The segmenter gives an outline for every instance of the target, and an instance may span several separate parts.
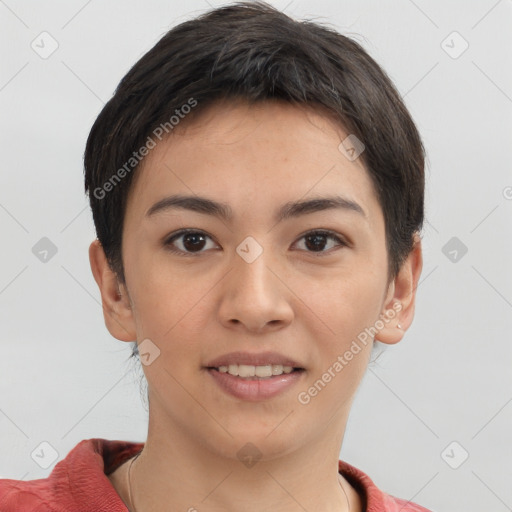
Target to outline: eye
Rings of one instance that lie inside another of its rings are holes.
[[[313,248],[315,250],[307,252],[321,253],[319,255],[323,255],[322,253],[326,253],[327,251],[321,249],[328,245],[325,240],[332,240],[338,243],[339,246],[348,246],[348,244],[334,232],[327,230],[317,230],[315,231],[311,231],[302,236],[299,240],[305,239],[306,241],[305,245],[309,248]]]
[[[163,243],[170,252],[182,255],[188,254],[193,255],[205,247],[205,242],[204,240],[211,237],[200,231],[188,229],[190,230],[182,230],[174,234]],[[173,245],[175,240],[179,240],[182,248],[176,250]]]
[[[171,235],[163,244],[170,252],[181,255],[199,255],[207,244],[206,239],[212,240],[210,236],[199,230],[185,229]],[[299,240],[305,239],[306,252],[319,253],[319,256],[328,251],[323,250],[327,244],[325,240],[331,240],[337,242],[339,246],[348,246],[348,244],[334,232],[326,230],[311,231],[301,236]],[[175,242],[179,242],[180,247],[176,248]],[[307,250],[312,248],[314,250]]]

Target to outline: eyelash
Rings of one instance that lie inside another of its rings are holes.
[[[200,251],[195,253],[179,250],[172,248],[172,243],[179,238],[189,234],[197,234],[211,239],[213,238],[202,231],[195,229],[184,229],[170,235],[164,242],[164,247],[170,252],[182,256],[200,256],[204,251]],[[313,230],[302,235],[299,239],[300,240],[308,236],[325,236],[339,243],[340,246],[345,247],[349,245],[333,231],[327,230]],[[321,251],[317,252],[313,251],[305,251],[317,257],[321,257],[332,253],[328,251]]]

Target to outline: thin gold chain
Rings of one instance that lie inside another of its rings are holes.
[[[139,456],[141,452],[139,452],[131,461],[128,470],[128,490],[130,506],[131,512],[136,512],[135,506],[134,506],[132,498],[131,484],[130,475],[132,465],[135,460]]]

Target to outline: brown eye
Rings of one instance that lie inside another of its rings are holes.
[[[200,253],[205,247],[206,243],[205,239],[210,239],[210,237],[201,231],[193,230],[187,230],[176,233],[163,244],[172,252],[180,254],[189,254]],[[179,242],[179,247],[176,249],[175,241]]]
[[[320,230],[322,231],[313,231],[306,234],[301,237],[301,240],[305,238],[305,245],[309,252],[322,253],[328,252],[324,248],[328,245],[327,240],[332,240],[338,242],[337,246],[346,246],[347,244],[339,237],[334,233],[330,231]]]

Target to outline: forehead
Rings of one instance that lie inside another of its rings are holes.
[[[371,216],[378,215],[380,209],[371,180],[360,158],[350,160],[345,152],[340,151],[340,144],[349,134],[325,110],[309,107],[301,107],[281,102],[266,102],[255,104],[244,102],[224,102],[211,105],[184,123],[166,139],[162,140],[148,154],[134,177],[129,198],[127,212],[140,219],[144,217],[155,203],[172,194],[207,196],[231,205],[231,211],[248,214],[248,205],[261,208],[249,208],[254,213],[274,213],[267,210],[276,203],[280,204],[303,198],[338,194],[361,205],[363,210]]]

